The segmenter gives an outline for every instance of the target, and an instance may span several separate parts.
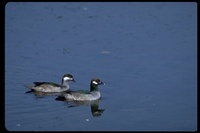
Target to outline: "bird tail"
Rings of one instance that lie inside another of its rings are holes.
[[[33,89],[34,85],[24,85],[24,87],[31,89]]]

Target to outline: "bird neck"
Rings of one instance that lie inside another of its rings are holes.
[[[91,82],[90,86],[90,90],[91,92],[94,91],[99,91],[97,85],[95,85]]]
[[[69,90],[69,86],[67,81],[63,80],[62,81],[62,85],[64,88],[68,88]]]

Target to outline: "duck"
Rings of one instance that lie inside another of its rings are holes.
[[[61,86],[60,84],[58,84],[51,82],[32,82],[35,84],[29,85],[25,85],[25,87],[31,89],[31,91],[40,92],[63,92],[69,90],[70,87],[69,86],[68,82],[71,81],[75,82],[75,81],[72,75],[70,74],[64,74],[62,78],[62,82]]]
[[[105,85],[105,83],[104,83],[98,78],[92,78],[90,84],[90,92],[89,90],[85,90],[71,91],[73,90],[66,91],[57,97],[55,100],[64,101],[88,101],[97,100],[101,98],[101,96],[100,92],[98,88],[98,85]]]

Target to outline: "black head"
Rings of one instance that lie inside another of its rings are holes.
[[[93,78],[91,81],[90,86],[90,91],[98,91],[98,85],[105,85],[101,80],[97,78]]]
[[[96,78],[94,78],[91,80],[91,84],[96,86],[101,85],[105,85],[105,83],[103,83],[100,79]]]
[[[75,81],[72,75],[70,74],[65,74],[62,79],[64,81],[71,81],[75,82]]]

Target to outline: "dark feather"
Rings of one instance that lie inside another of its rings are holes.
[[[39,86],[43,84],[47,84],[57,87],[61,87],[61,85],[51,82],[34,82],[35,86]]]
[[[66,100],[64,96],[59,96],[54,100],[61,101],[65,101]]]

